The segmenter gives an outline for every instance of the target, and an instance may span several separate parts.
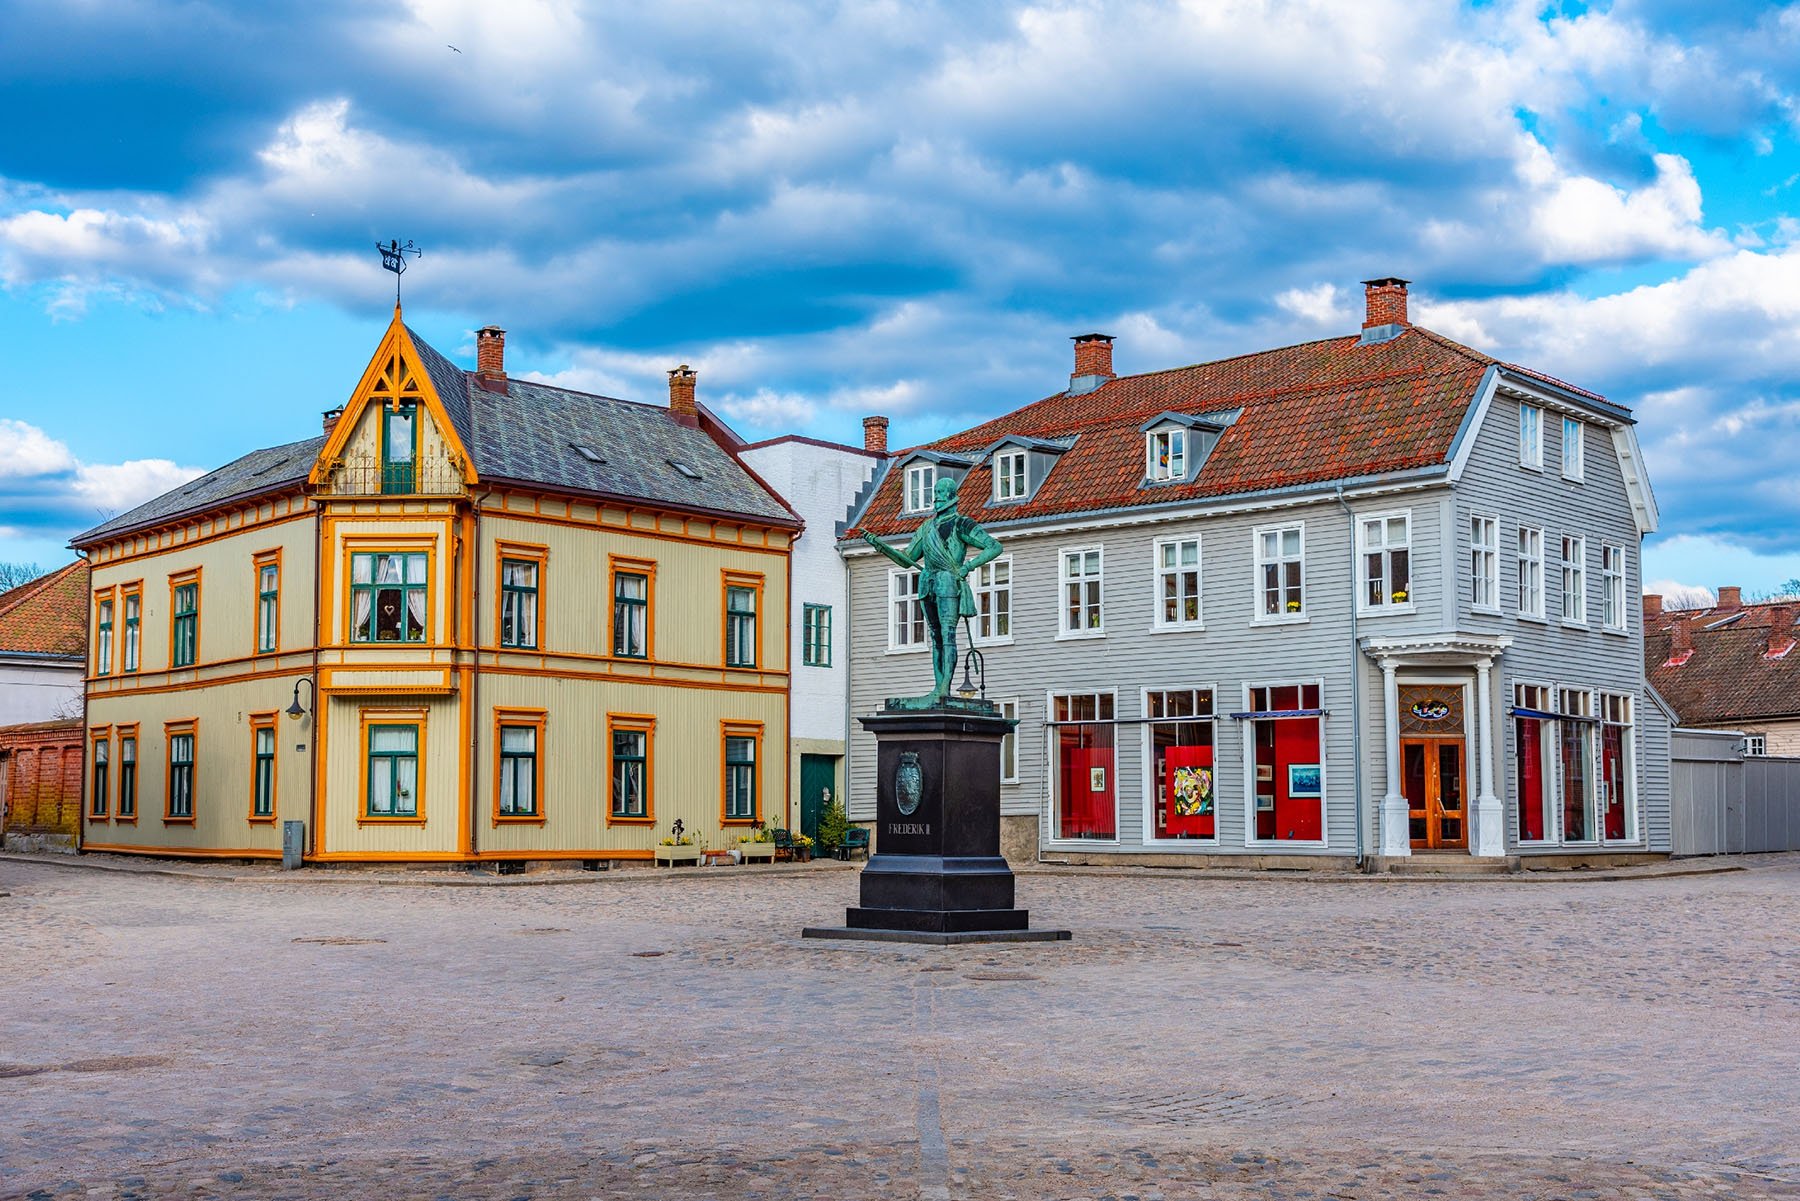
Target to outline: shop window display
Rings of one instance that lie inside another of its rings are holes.
[[[1211,690],[1175,690],[1148,693],[1146,703],[1153,795],[1152,838],[1215,839],[1217,834],[1213,710]]]
[[[1051,714],[1054,725],[1058,768],[1058,801],[1054,836],[1060,839],[1114,840],[1117,836],[1115,777],[1114,696],[1104,694],[1063,694],[1052,697]]]
[[[1254,838],[1267,841],[1319,841],[1324,838],[1322,745],[1319,684],[1254,687],[1250,691],[1253,758]]]

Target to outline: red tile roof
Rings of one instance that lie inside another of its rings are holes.
[[[79,560],[59,570],[0,594],[0,652],[16,652],[84,657],[86,653],[89,595],[89,567]]]
[[[1800,631],[1795,628],[1800,602],[1748,603],[1736,610],[1714,608],[1668,612],[1646,619],[1645,660],[1648,679],[1686,725],[1713,726],[1800,715]],[[1692,648],[1684,652],[1672,652],[1673,631],[1678,623],[1688,627]]]
[[[1356,336],[1336,338],[1175,369],[1117,378],[1082,396],[1056,394],[984,424],[915,449],[971,454],[1010,434],[1049,439],[1079,435],[1028,503],[992,505],[988,464],[974,467],[963,482],[961,511],[990,522],[1228,496],[1444,464],[1483,374],[1496,360],[1414,326],[1391,340],[1362,345]],[[1143,487],[1144,442],[1138,427],[1164,411],[1195,415],[1242,411],[1222,436],[1192,483]],[[880,534],[901,533],[919,519],[900,517],[903,472],[894,472],[872,499],[862,526]]]

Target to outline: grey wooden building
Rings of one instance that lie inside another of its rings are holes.
[[[963,509],[1006,541],[1007,555],[970,576],[980,610],[969,628],[986,660],[988,694],[1020,722],[1003,752],[1003,826],[1014,858],[1309,864],[1426,853],[1478,857],[1660,854],[1669,851],[1668,716],[1646,693],[1640,608],[1640,543],[1658,520],[1629,411],[1592,393],[1482,354],[1409,323],[1405,280],[1369,280],[1362,333],[1172,370],[1117,377],[1108,336],[1078,336],[1069,388],[982,425],[896,456],[853,523],[898,542],[918,527],[937,478],[959,479]],[[870,713],[896,691],[922,692],[931,674],[915,578],[848,538],[852,713]],[[873,819],[873,740],[854,729],[848,770],[851,818]]]

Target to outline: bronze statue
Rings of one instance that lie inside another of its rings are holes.
[[[865,530],[862,538],[901,567],[919,569],[918,595],[924,612],[932,651],[934,689],[928,696],[888,701],[888,708],[927,709],[942,707],[949,696],[958,658],[956,625],[962,618],[976,616],[977,610],[967,575],[1002,554],[1002,544],[957,509],[958,483],[952,479],[939,479],[934,487],[934,510],[917,531],[904,551],[895,549]],[[971,548],[977,552],[972,559],[964,560]]]

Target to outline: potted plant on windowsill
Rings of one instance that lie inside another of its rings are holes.
[[[678,818],[672,825],[670,834],[662,839],[654,850],[654,862],[658,864],[698,863],[703,849],[698,835],[685,833],[683,822]]]
[[[739,836],[737,848],[740,862],[760,861],[773,862],[776,850],[773,831],[760,824],[752,832]]]

